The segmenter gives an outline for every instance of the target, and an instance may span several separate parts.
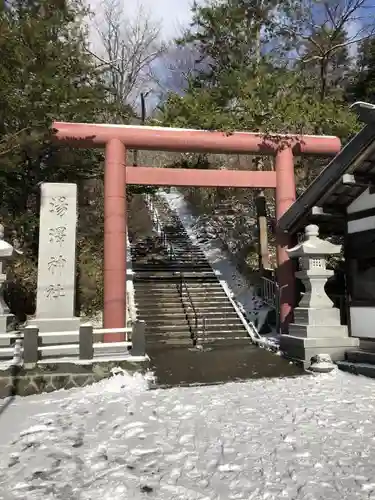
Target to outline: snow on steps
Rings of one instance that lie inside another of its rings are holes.
[[[343,371],[356,375],[361,375],[372,378],[375,378],[375,365],[367,363],[353,363],[349,361],[338,361],[336,363],[339,369]]]
[[[264,303],[261,298],[256,295],[254,288],[249,285],[231,261],[229,255],[223,250],[220,242],[213,237],[211,240],[203,242],[197,237],[196,218],[191,213],[188,204],[181,193],[173,187],[169,192],[159,191],[159,195],[165,200],[171,209],[177,213],[186,231],[194,244],[201,248],[207,260],[210,264],[231,301],[235,303],[236,307],[247,320],[254,325],[257,321],[257,329],[260,330],[265,322],[271,308]]]
[[[254,324],[250,320],[251,326],[249,323],[249,318],[241,304],[234,300],[233,294],[229,289],[225,280],[219,279],[222,278],[220,271],[212,265],[212,260],[209,259],[201,246],[196,244],[196,238],[194,241],[194,229],[189,233],[180,215],[163,197],[154,199],[151,197],[146,197],[146,202],[152,215],[153,222],[158,221],[156,225],[161,232],[161,227],[159,221],[170,221],[169,223],[177,227],[181,226],[181,236],[184,240],[188,239],[197,248],[201,248],[198,252],[202,254],[201,262],[210,269],[210,273],[216,276],[219,288],[231,305],[236,314],[237,320],[239,319],[245,331],[254,343],[258,343],[261,338]],[[163,214],[162,205],[166,204],[168,215]],[[186,244],[184,241],[183,245],[185,248]],[[201,270],[199,274],[203,274]],[[229,257],[225,256],[226,260]]]

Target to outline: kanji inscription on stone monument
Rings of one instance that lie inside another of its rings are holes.
[[[42,183],[41,188],[41,201],[39,247],[37,304],[36,317],[32,322],[38,326],[41,333],[48,331],[52,332],[78,330],[79,326],[79,319],[74,317],[76,237],[77,213],[77,188],[76,184],[60,183]]]
[[[66,260],[62,254],[59,255],[50,257],[50,258],[47,264],[48,268],[49,271],[54,275],[59,271],[63,270],[65,266],[67,261]]]
[[[67,227],[65,226],[58,226],[53,228],[49,228],[49,240],[51,243],[56,242],[60,244],[61,245],[65,242],[66,236]]]
[[[66,196],[57,196],[52,198],[50,202],[50,212],[52,213],[56,213],[59,217],[63,217],[66,213],[68,210],[68,201]]]
[[[48,286],[46,290],[46,294],[47,298],[52,299],[56,299],[65,295],[65,291],[63,287],[59,284],[54,284],[49,286]]]

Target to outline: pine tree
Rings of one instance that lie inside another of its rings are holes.
[[[31,312],[35,288],[35,275],[38,245],[39,203],[40,182],[76,182],[81,189],[84,179],[101,179],[103,174],[102,151],[86,150],[54,143],[52,139],[51,125],[54,120],[84,122],[99,122],[111,113],[101,76],[86,49],[86,33],[82,23],[86,12],[79,0],[67,2],[50,0],[11,0],[0,14],[0,219],[5,226],[7,239],[16,239],[24,252],[24,257],[16,265],[14,287],[11,294],[11,302],[16,312],[26,312]],[[84,248],[94,280],[94,286],[100,287],[100,255],[102,232],[100,216],[100,202],[98,206],[91,206],[90,211],[96,214],[96,222],[82,232],[82,224],[85,218],[81,209],[78,242],[80,250]],[[91,294],[95,297],[101,296],[99,289]]]
[[[375,37],[371,37],[371,38],[364,40],[361,44],[359,48],[356,67],[351,76],[351,83],[349,86],[347,95],[349,101],[353,102],[359,100],[375,103]]]

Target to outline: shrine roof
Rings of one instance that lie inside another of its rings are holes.
[[[345,231],[346,208],[366,189],[375,185],[375,106],[365,103],[356,103],[352,106],[357,112],[361,120],[365,125],[332,160],[279,220],[277,225],[278,229],[285,233],[294,234],[300,231],[307,225],[313,223],[319,225],[321,234],[341,234]]]

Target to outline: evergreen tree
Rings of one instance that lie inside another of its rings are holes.
[[[356,68],[352,75],[347,95],[349,101],[353,102],[359,100],[375,103],[375,37],[372,37],[365,40],[360,44],[358,54]]]
[[[318,85],[319,71],[316,61],[317,55],[306,41],[302,56],[311,58],[309,65],[296,56],[292,60],[288,57],[290,44],[286,43],[284,55],[274,47],[287,36],[286,26],[291,4],[285,2],[277,7],[271,2],[260,4],[263,10],[249,9],[255,3],[248,0],[223,0],[204,7],[195,6],[193,21],[190,31],[179,43],[193,43],[199,48],[201,56],[211,60],[210,73],[199,74],[191,83],[183,97],[171,94],[163,107],[165,122],[187,126],[212,128],[239,129],[304,133],[322,133],[337,134],[344,138],[351,134],[356,121],[348,111],[343,100],[343,93],[338,91],[338,80],[342,75],[341,71],[347,62],[347,51],[343,48],[324,62],[325,89]],[[327,92],[327,85],[336,90]],[[290,43],[295,39],[294,35],[290,35]],[[269,50],[271,41],[274,48]],[[321,32],[317,37],[324,38]]]
[[[6,237],[17,241],[24,252],[24,258],[17,263],[15,286],[28,289],[26,310],[29,314],[35,291],[35,274],[38,243],[39,182],[77,182],[80,191],[86,179],[101,179],[103,174],[102,151],[86,150],[54,143],[52,139],[51,125],[53,120],[83,122],[100,121],[112,113],[106,99],[106,91],[101,76],[86,49],[86,33],[82,23],[86,12],[79,0],[67,2],[50,0],[12,0],[0,14],[0,216],[7,232]],[[100,261],[102,230],[100,217],[101,207],[92,205],[90,211],[97,214],[96,223],[82,231],[82,225],[85,221],[84,208],[80,212],[79,248],[90,257],[92,274],[98,274],[97,264],[91,265],[94,258]],[[21,295],[17,306],[12,306],[24,308],[25,296]],[[100,296],[99,290],[93,295]]]

